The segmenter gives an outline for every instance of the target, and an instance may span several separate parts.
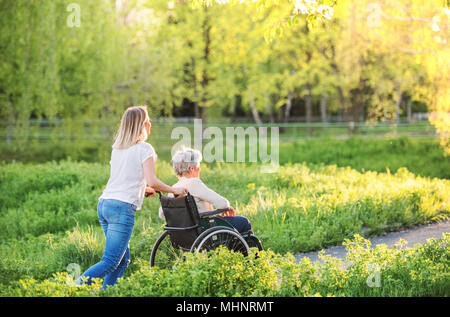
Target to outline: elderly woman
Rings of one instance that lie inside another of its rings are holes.
[[[172,186],[174,188],[185,188],[195,199],[199,213],[210,211],[216,209],[231,208],[228,200],[207,187],[200,179],[200,163],[202,159],[202,154],[197,150],[183,147],[175,153],[172,159],[174,171],[179,179],[177,183]],[[227,221],[228,222],[241,233],[251,232],[251,225],[247,218],[240,216],[217,216]],[[159,217],[164,220],[164,216],[161,206],[159,212]]]

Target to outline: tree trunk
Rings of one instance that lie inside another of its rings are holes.
[[[407,114],[408,122],[409,124],[412,120],[411,104],[411,98],[409,98],[407,104]]]
[[[200,110],[197,102],[195,102],[194,105],[195,114],[195,118],[200,118]]]
[[[262,124],[262,120],[261,120],[255,104],[253,94],[251,93],[249,93],[249,103],[253,119],[254,119],[255,123],[260,124]]]
[[[199,104],[197,81],[195,74],[196,65],[195,58],[191,56],[190,61],[190,69],[187,70],[189,74],[190,75],[188,80],[192,81],[193,85],[193,90],[194,100],[191,101],[194,103],[195,118],[200,118],[200,112],[198,102]],[[188,40],[187,44],[190,49],[192,49],[192,42]]]
[[[199,112],[199,117],[201,118],[203,123],[206,123],[207,118],[206,117],[206,107],[200,107],[199,110],[200,114]]]
[[[353,123],[351,127],[351,133],[354,134],[358,133],[358,126],[355,124],[360,122],[360,110],[361,108],[359,104],[355,104],[353,107]]]
[[[395,113],[395,123],[399,123],[400,119],[400,106],[402,102],[403,96],[404,95],[400,92],[397,99],[396,98]]]
[[[288,96],[287,102],[285,106],[283,118],[283,122],[286,123],[290,122],[289,121],[290,113],[292,107],[293,93],[292,91],[289,91]]]
[[[323,124],[323,130],[325,130],[328,128],[326,127],[327,121],[327,101],[326,96],[324,92],[322,92],[321,97],[320,107],[321,113],[321,120]]]
[[[269,118],[269,122],[272,123],[274,122],[274,119],[272,110],[272,106],[270,102],[270,98],[268,93],[266,93],[264,94],[266,101],[266,108]]]
[[[262,124],[262,121],[256,108],[255,101],[254,103],[254,98],[252,92],[249,92],[248,95],[249,100],[249,104],[252,116],[254,121],[258,124]],[[247,68],[246,64],[243,64],[242,67],[244,76],[246,76],[247,72]]]
[[[195,60],[192,56],[191,58],[192,72],[191,79],[193,83],[194,97],[195,117],[198,118],[200,117],[200,114],[198,102],[198,97],[197,80],[195,74]]]
[[[342,87],[338,87],[339,101],[340,106],[340,110],[342,114],[344,121],[347,122],[349,121],[348,111],[344,94]]]
[[[288,93],[288,99],[284,109],[283,117],[283,121],[284,123],[288,123],[289,122],[290,112],[292,108],[292,102],[294,97],[294,93],[291,89]],[[291,70],[290,76],[294,76],[296,72],[295,70]]]
[[[306,114],[307,130],[307,134],[308,136],[312,136],[312,128],[310,125],[312,122],[312,88],[310,83],[306,83],[307,93],[305,97],[305,110]]]
[[[208,10],[207,6],[204,6],[204,15],[205,15],[202,27],[204,39],[204,45],[205,43],[204,50],[203,58],[205,61],[205,68],[209,63],[210,51],[211,37],[210,39],[211,26],[209,22]],[[208,98],[207,88],[209,83],[209,75],[206,69],[204,69],[202,75],[202,80],[201,84],[202,88],[202,102],[200,110],[200,116],[204,123],[206,120],[206,109]]]

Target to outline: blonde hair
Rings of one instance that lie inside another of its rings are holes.
[[[115,140],[113,144],[113,149],[125,149],[135,144],[140,141],[145,141],[148,136],[146,131],[144,127],[144,123],[148,117],[149,118],[146,106],[136,106],[127,108],[123,115],[121,120],[120,127],[116,135]]]
[[[190,167],[199,167],[202,159],[202,155],[200,151],[182,146],[172,157],[173,167],[175,172],[177,176],[181,176],[184,174],[189,172]]]

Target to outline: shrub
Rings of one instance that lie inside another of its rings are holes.
[[[369,242],[356,234],[354,241],[346,240],[348,255],[343,261],[329,256],[321,256],[322,262],[311,263],[306,257],[297,264],[292,254],[282,255],[269,251],[258,252],[258,257],[254,258],[254,253],[244,258],[241,254],[231,252],[222,247],[208,254],[186,254],[185,260],[177,262],[171,269],[164,269],[143,267],[128,277],[120,279],[116,285],[108,287],[105,291],[99,291],[98,284],[91,287],[73,288],[69,282],[67,273],[57,273],[51,279],[39,282],[33,279],[26,279],[16,283],[14,287],[10,286],[4,295],[35,296],[169,296],[173,297],[184,296],[194,297],[203,296],[225,297],[240,296],[397,296],[450,296],[450,290],[450,251],[448,245],[450,241],[450,234],[446,234],[440,239],[431,239],[427,244],[417,245],[413,248],[405,248],[400,244],[391,250],[382,245],[372,249]],[[378,270],[380,283],[376,285],[369,284],[374,267]]]
[[[394,173],[362,172],[333,165],[288,164],[279,167],[278,173],[261,174],[258,165],[233,164],[206,165],[202,167],[202,178],[208,186],[227,197],[238,213],[249,218],[256,235],[261,239],[264,247],[278,253],[311,251],[340,243],[356,234],[364,233],[365,237],[419,224],[447,219],[450,213],[450,181],[417,176],[403,168]],[[108,169],[106,165],[65,161],[60,163],[30,164],[15,163],[0,166],[0,187],[4,192],[0,213],[1,236],[0,252],[2,256],[0,282],[6,285],[11,282],[27,276],[40,280],[48,278],[53,272],[64,270],[68,263],[77,263],[86,268],[100,260],[104,236],[98,223],[96,210],[98,198],[108,179]],[[145,199],[142,209],[137,211],[135,226],[131,241],[131,264],[126,273],[126,277],[147,263],[154,242],[162,231],[163,221],[156,216],[159,205],[158,198]],[[158,161],[157,174],[165,182],[172,185],[176,180],[169,162]],[[77,248],[85,248],[86,252]]]

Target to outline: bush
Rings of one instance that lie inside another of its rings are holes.
[[[403,167],[395,173],[362,172],[333,165],[289,164],[279,167],[278,173],[262,174],[257,164],[228,164],[202,165],[202,178],[208,186],[227,197],[238,213],[249,218],[256,235],[261,239],[264,247],[279,253],[311,251],[336,244],[363,232],[365,237],[419,224],[447,219],[450,213],[450,181],[416,176]],[[0,165],[0,187],[3,191],[0,219],[2,242],[0,246],[0,283],[7,285],[22,278],[31,277],[38,281],[48,278],[52,273],[65,270],[68,263],[78,263],[83,270],[100,260],[103,247],[103,234],[98,223],[96,208],[99,196],[108,179],[108,165],[64,161],[59,163],[31,164],[14,163]],[[153,243],[162,232],[163,221],[156,216],[160,201],[155,198],[145,200],[142,209],[137,211],[135,225],[131,241],[131,264],[126,273],[126,277],[147,264]],[[157,166],[157,174],[165,183],[174,184],[176,179],[169,163],[159,160]]]
[[[3,295],[10,296],[149,296],[191,297],[206,296],[222,297],[245,296],[421,296],[450,296],[450,251],[448,245],[450,241],[450,234],[446,234],[440,239],[431,239],[428,244],[417,245],[413,248],[405,248],[400,244],[391,250],[382,245],[372,249],[369,242],[356,234],[354,241],[346,240],[348,255],[343,261],[329,256],[321,256],[322,262],[311,263],[306,257],[297,264],[292,254],[282,255],[269,251],[258,252],[258,257],[254,258],[254,252],[245,258],[241,254],[232,252],[222,248],[208,254],[186,254],[185,260],[177,262],[171,269],[164,269],[143,267],[128,277],[120,279],[116,285],[109,287],[104,291],[99,291],[99,284],[90,287],[86,286],[79,288],[71,286],[67,274],[57,273],[51,279],[39,282],[33,279],[22,280],[9,288]],[[379,284],[370,282],[375,269],[379,277]]]
[[[202,178],[208,186],[227,197],[238,213],[249,218],[256,234],[262,241],[265,248],[281,253],[310,251],[337,244],[357,233],[369,236],[408,226],[446,219],[450,213],[450,181],[419,177],[403,168],[394,173],[363,172],[331,165],[286,164],[280,167],[277,173],[261,174],[258,165],[236,164],[206,165],[202,167]],[[4,192],[0,214],[1,236],[0,253],[1,257],[0,282],[5,285],[27,276],[40,280],[48,278],[52,273],[64,270],[69,263],[77,263],[84,269],[100,260],[104,237],[98,222],[96,209],[98,198],[108,179],[108,166],[99,164],[64,161],[59,163],[31,164],[14,163],[0,166],[0,186]],[[134,231],[130,242],[132,262],[126,273],[131,274],[148,260],[153,243],[162,232],[163,221],[156,216],[159,205],[158,198],[146,199],[141,210],[137,211]],[[157,174],[164,182],[171,184],[177,181],[168,162],[158,161]]]

